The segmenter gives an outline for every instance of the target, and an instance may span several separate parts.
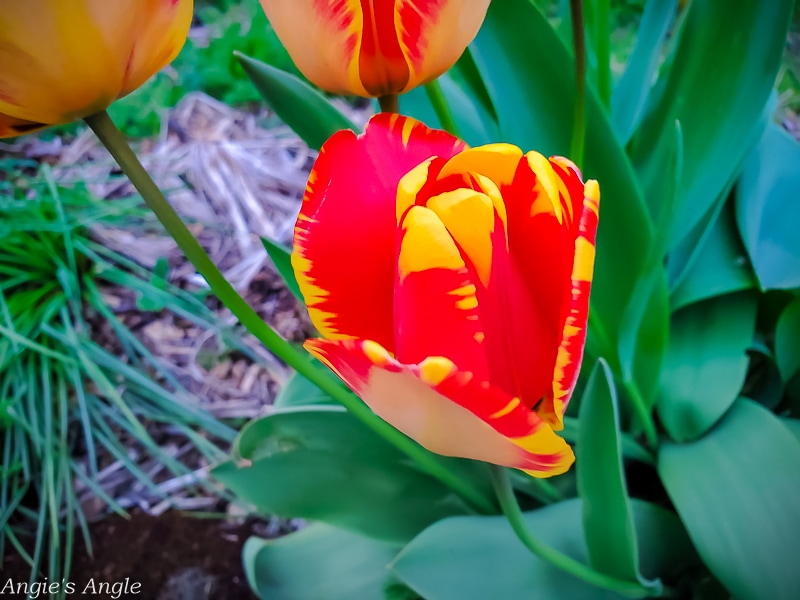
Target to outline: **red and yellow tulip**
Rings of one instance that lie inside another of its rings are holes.
[[[300,71],[311,81],[321,88],[336,93],[347,93],[373,97],[402,93],[438,77],[453,65],[478,32],[489,4],[489,0],[260,0],[271,24]]]
[[[174,58],[184,45],[192,18],[193,0],[5,0],[0,11],[0,137],[16,136],[42,127],[70,122],[103,110],[116,99],[133,91]]]
[[[307,340],[306,348],[328,366],[382,418],[433,452],[518,468],[539,477],[563,473],[575,460],[569,445],[554,432],[563,428],[563,415],[576,381],[584,349],[598,220],[599,188],[596,181],[583,182],[576,166],[563,157],[546,157],[504,143],[470,148],[455,137],[399,115],[380,114],[373,117],[361,136],[342,130],[327,140],[311,173],[295,231],[293,265],[312,319],[324,339]]]

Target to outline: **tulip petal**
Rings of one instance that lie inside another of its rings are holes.
[[[0,113],[0,138],[13,137],[32,132],[47,127],[47,125],[42,123],[38,123],[16,118]]]
[[[596,233],[598,222],[599,200],[600,196],[599,187],[596,181],[590,179],[585,186],[582,210],[579,225],[579,232],[575,241],[574,260],[571,277],[571,291],[554,373],[552,390],[546,396],[537,410],[542,418],[558,431],[563,427],[562,416],[576,384],[583,355],[587,330],[589,303],[595,256]]]
[[[396,258],[396,197],[399,180],[409,171],[432,156],[450,157],[465,148],[464,143],[446,132],[431,130],[414,119],[382,113],[373,117],[359,137],[349,131],[338,132],[325,143],[311,173],[296,226],[292,262],[313,323],[323,336],[333,339],[350,337],[372,339],[394,352],[394,340],[392,306]]]
[[[439,76],[453,65],[477,33],[485,15],[490,0],[399,0],[392,1],[353,0],[261,0],[262,6],[275,31],[301,72],[318,86],[332,92],[374,96],[401,93]]]
[[[0,18],[0,112],[17,119],[44,124],[58,124],[84,117],[104,109],[117,98],[130,92],[174,58],[182,47],[191,22],[192,0],[82,0],[28,0],[24,2],[5,2]]]
[[[369,405],[377,415],[431,451],[442,455],[468,458],[520,469],[535,477],[548,477],[566,472],[574,460],[572,450],[535,412],[528,409],[517,399],[468,372],[461,371],[450,361],[442,357],[429,357],[417,364],[408,365],[396,362],[387,351],[375,342],[363,340],[328,340],[314,339],[306,341],[306,348],[330,368]]]
[[[442,222],[432,210],[416,205],[405,214],[399,236],[398,269],[394,295],[394,310],[396,358],[403,363],[417,363],[429,356],[443,356],[483,379],[489,377],[485,352],[482,344],[484,336],[479,320],[475,286],[456,245]]]

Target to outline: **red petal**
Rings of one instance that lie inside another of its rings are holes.
[[[431,156],[450,157],[465,148],[463,142],[445,132],[430,129],[413,119],[382,113],[371,119],[362,135],[357,137],[350,131],[338,132],[325,143],[311,173],[295,231],[293,265],[313,322],[324,336],[330,338],[355,337],[375,340],[393,350],[392,302],[395,268],[396,219],[395,208],[398,181],[411,169]]]
[[[440,219],[434,212],[424,207],[414,206],[405,214],[399,237],[398,271],[395,289],[395,309],[396,358],[403,363],[417,363],[430,356],[446,357],[481,379],[488,378],[486,358],[482,343],[484,336],[479,323],[476,290],[458,248]]]
[[[538,415],[498,388],[461,371],[449,360],[439,357],[428,358],[416,365],[405,365],[394,360],[386,350],[374,342],[362,340],[331,341],[315,339],[306,342],[306,348],[335,372],[383,419],[431,451],[439,454],[479,460],[520,469],[534,476],[547,477],[565,472],[575,460],[571,449]]]
[[[537,410],[543,419],[556,429],[561,429],[563,425],[562,417],[577,381],[584,350],[589,309],[589,302],[593,272],[600,192],[596,181],[591,180],[586,183],[579,214],[579,231],[574,243],[574,262],[571,273],[571,290],[567,306],[553,379],[553,387]]]

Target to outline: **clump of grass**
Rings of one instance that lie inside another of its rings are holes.
[[[43,176],[29,181],[0,181],[0,415],[0,556],[9,544],[31,565],[32,581],[43,572],[53,582],[69,575],[74,537],[78,531],[91,549],[87,523],[76,494],[76,485],[86,486],[118,513],[125,510],[96,483],[103,456],[119,461],[146,487],[164,496],[140,466],[142,457],[157,460],[174,476],[191,477],[192,470],[162,450],[147,431],[146,422],[168,422],[172,430],[187,437],[210,463],[225,457],[213,440],[227,445],[236,433],[203,410],[180,383],[120,321],[102,295],[100,287],[111,284],[131,289],[153,310],[167,309],[230,341],[230,332],[218,324],[214,313],[197,298],[177,288],[91,239],[89,225],[118,226],[146,216],[133,200],[97,201],[84,189],[57,188],[45,166]],[[124,352],[124,360],[92,340],[92,325],[102,319]],[[138,461],[128,453],[132,440],[141,451]]]

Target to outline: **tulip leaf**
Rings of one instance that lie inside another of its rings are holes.
[[[261,239],[262,243],[278,273],[285,283],[287,288],[297,300],[304,304],[304,299],[300,291],[291,262],[291,250],[276,242],[262,237]]]
[[[280,411],[303,406],[322,406],[326,405],[335,406],[340,406],[340,403],[333,398],[303,376],[295,373],[288,382],[281,390],[276,397],[273,405],[275,409]],[[330,370],[320,364],[319,367],[330,373]]]
[[[485,600],[489,598],[535,598],[539,600],[560,600],[571,598],[586,600],[609,600],[619,598],[616,594],[587,584],[532,555],[517,539],[506,519],[499,516],[465,516],[444,519],[429,527],[404,548],[390,567],[397,577],[426,600]],[[656,576],[694,559],[691,546],[677,516],[663,508],[638,500],[631,500],[636,530],[642,543],[641,556],[642,569],[650,576]],[[586,551],[581,524],[581,500],[571,499],[524,514],[527,527],[547,544],[581,561],[586,561]]]
[[[783,311],[778,320],[775,333],[775,358],[782,380],[787,383],[796,376],[800,375],[800,296],[791,302]]]
[[[575,449],[578,479],[578,490],[583,503],[583,523],[590,564],[598,571],[617,578],[641,583],[653,589],[653,595],[659,596],[662,587],[660,581],[648,582],[639,572],[638,546],[632,511],[622,466],[622,443],[617,396],[612,374],[606,362],[601,359],[595,364],[581,398],[578,437]]]
[[[662,317],[669,313],[669,304],[667,280],[663,264],[667,248],[667,232],[673,219],[678,184],[682,170],[682,128],[677,121],[674,126],[673,144],[665,148],[666,154],[663,159],[665,202],[653,214],[657,215],[655,231],[650,243],[643,272],[637,281],[628,303],[623,312],[622,322],[626,324],[620,331],[618,345],[621,375],[624,382],[629,385],[635,385],[648,408],[653,405],[666,349],[669,326],[667,319]]]
[[[399,545],[369,538],[321,523],[315,523],[300,531],[272,541],[253,537],[246,541],[243,551],[244,568],[250,586],[260,598],[272,600],[298,600],[309,599],[343,600],[384,598],[384,589],[391,582],[387,566],[400,549]]]
[[[755,288],[755,280],[737,231],[732,203],[728,203],[711,226],[707,236],[700,242],[696,259],[692,262],[671,295],[672,310],[676,310],[690,304],[716,296]]]
[[[800,144],[777,125],[772,122],[766,129],[758,145],[747,160],[736,190],[736,216],[743,239],[762,289],[787,289],[800,287],[800,237],[797,233],[797,223],[800,219],[800,205],[797,201],[797,191],[800,187]]]
[[[687,441],[702,435],[725,413],[740,393],[747,371],[749,360],[747,353],[754,336],[757,302],[755,294],[747,292],[715,297],[686,307],[673,315],[670,334],[670,342],[663,371],[657,408],[663,424],[672,438],[677,441]]]
[[[573,59],[546,19],[529,0],[506,0],[491,3],[482,28],[470,49],[498,114],[501,139],[527,150],[534,149],[546,155],[565,154],[569,151],[575,90]],[[617,141],[604,109],[590,88],[587,92],[587,123],[585,176],[599,179],[602,196],[592,299],[593,322],[603,327],[603,353],[615,371],[619,368],[616,352],[620,330],[625,326],[620,308],[626,306],[645,267],[646,256],[653,236],[653,228],[628,158]],[[648,314],[648,321],[664,323],[667,318],[666,312]]]
[[[800,554],[800,443],[783,422],[762,406],[747,399],[739,399],[721,421],[701,439],[689,444],[664,443],[659,453],[658,472],[703,561],[734,597],[746,600],[793,600],[800,597],[800,572],[797,568],[797,558]]]
[[[399,543],[407,541],[432,522],[449,515],[463,513],[466,507],[443,484],[415,468],[404,455],[342,408],[331,406],[308,406],[284,410],[251,422],[242,430],[235,443],[233,459],[215,468],[211,473],[245,501],[254,505],[262,512],[281,516],[315,519],[376,538]],[[465,472],[464,476],[474,475],[482,465],[453,459],[452,466],[459,465]]]
[[[786,418],[780,420],[798,440],[800,443],[800,419]]]
[[[760,133],[760,116],[768,99],[779,68],[791,14],[793,0],[777,0],[766,4],[758,0],[742,0],[733,11],[728,0],[693,0],[689,7],[674,57],[660,94],[651,96],[640,126],[631,141],[630,154],[637,168],[647,197],[657,201],[661,198],[662,174],[656,150],[669,123],[680,120],[684,131],[684,166],[675,221],[670,236],[672,247],[707,214],[746,156],[750,145]]]
[[[318,150],[327,139],[338,130],[345,129],[360,130],[352,122],[335,107],[318,91],[294,75],[288,73],[238,52],[234,52],[243,68],[267,103],[283,121],[310,147]]]
[[[660,58],[662,46],[673,19],[678,4],[677,0],[654,0],[646,2],[639,26],[635,45],[625,70],[613,92],[612,99],[612,114],[618,139],[624,144],[628,142],[636,127],[642,114]]]

